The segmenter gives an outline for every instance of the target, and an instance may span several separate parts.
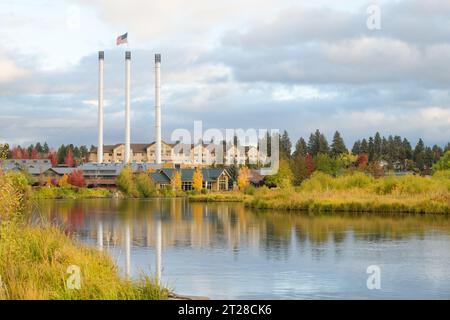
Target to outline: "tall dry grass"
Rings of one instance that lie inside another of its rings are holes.
[[[297,188],[290,187],[282,189],[259,188],[251,198],[245,201],[246,205],[251,207],[267,209],[300,210],[312,212],[358,212],[441,213],[446,214],[450,213],[450,179],[443,177],[422,177],[416,176],[388,177],[375,179],[362,173],[356,173],[335,178],[322,173],[317,173]]]
[[[60,229],[51,225],[29,225],[21,214],[25,209],[29,190],[20,173],[0,173],[0,299],[81,299],[85,300],[98,299],[166,299],[169,292],[155,283],[151,278],[144,276],[136,281],[130,281],[119,276],[118,269],[109,256],[80,244],[69,237]],[[80,289],[69,289],[67,281],[69,277],[68,267],[73,265],[80,267],[81,285]]]

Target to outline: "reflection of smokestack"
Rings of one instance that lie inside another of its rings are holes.
[[[125,54],[126,73],[125,96],[125,151],[124,162],[129,164],[131,158],[130,141],[130,80],[131,52],[127,51]]]
[[[127,277],[130,277],[131,273],[131,243],[130,226],[128,222],[125,227],[125,273]]]
[[[161,283],[161,276],[162,270],[161,266],[162,256],[162,232],[161,217],[157,222],[156,243],[156,274],[157,284],[160,285]]]
[[[160,94],[161,84],[160,80],[160,76],[161,54],[155,54],[155,128],[156,134],[155,132],[156,140],[156,164],[161,164],[161,115]]]
[[[104,52],[99,50],[99,77],[98,100],[98,140],[97,159],[97,163],[103,163],[103,106],[104,76]]]
[[[103,251],[103,222],[100,220],[99,219],[97,226],[97,246],[99,251]]]

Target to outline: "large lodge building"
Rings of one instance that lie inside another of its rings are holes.
[[[234,145],[223,148],[223,146],[201,144],[191,145],[171,144],[162,142],[161,147],[161,159],[163,164],[175,164],[188,167],[193,166],[207,166],[217,164],[256,164],[265,162],[265,157],[261,156],[256,146],[246,146],[240,148]],[[131,163],[156,163],[156,145],[154,142],[149,144],[131,144]],[[116,144],[114,145],[104,145],[103,150],[103,159],[104,163],[124,163],[125,148],[125,144]],[[95,147],[90,150],[89,161],[93,163],[97,162],[97,148]],[[223,159],[219,159],[219,155],[218,151],[221,146]]]

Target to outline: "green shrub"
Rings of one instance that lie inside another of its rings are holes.
[[[436,172],[444,170],[450,170],[450,151],[447,151],[439,160],[436,164],[433,165],[433,172]]]
[[[117,178],[116,180],[117,188],[125,194],[130,197],[139,197],[139,193],[136,186],[133,175],[132,169],[129,167],[125,167],[121,172]]]
[[[160,196],[167,197],[175,197],[177,194],[171,187],[167,186],[163,188],[160,188],[159,193]],[[194,190],[193,192],[195,192]]]
[[[148,174],[144,173],[141,173],[137,176],[136,181],[136,186],[139,193],[139,196],[143,198],[148,198],[156,195],[156,191],[155,187]]]
[[[256,190],[256,189],[253,185],[249,185],[249,186],[245,188],[244,193],[247,195],[254,195]]]

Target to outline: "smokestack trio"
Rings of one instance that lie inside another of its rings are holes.
[[[131,52],[128,50],[125,54],[125,144],[124,163],[131,163],[131,138],[130,101],[131,79]],[[161,54],[155,54],[155,124],[156,164],[161,164],[161,111],[160,96],[161,82],[160,78]],[[103,163],[103,118],[104,96],[104,51],[99,51],[99,67],[98,102],[98,138],[97,163]]]

